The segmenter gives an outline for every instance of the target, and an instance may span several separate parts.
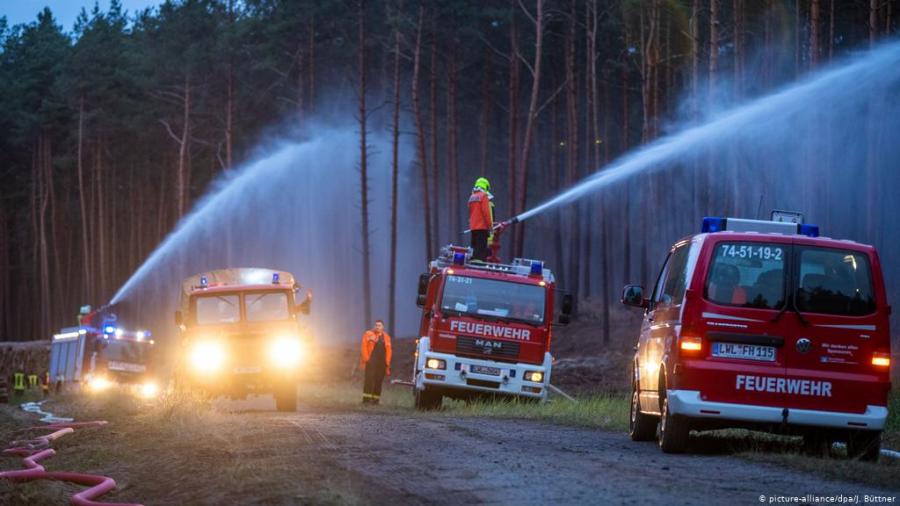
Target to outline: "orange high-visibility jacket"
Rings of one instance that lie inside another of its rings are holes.
[[[469,226],[470,230],[491,230],[493,227],[493,217],[489,195],[485,192],[477,189],[472,192],[468,202],[469,216]]]
[[[368,330],[362,335],[360,367],[364,367],[370,358],[376,344],[378,337],[374,330]],[[382,332],[382,338],[384,339],[385,349],[385,356],[386,366],[390,367],[392,354],[391,339],[387,332]]]

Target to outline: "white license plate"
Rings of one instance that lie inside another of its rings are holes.
[[[260,373],[263,369],[260,367],[239,367],[234,369],[234,373],[239,374],[249,374]]]
[[[714,342],[712,349],[712,356],[724,358],[733,358],[750,360],[774,362],[776,354],[774,347],[748,344],[731,343],[721,342]]]
[[[502,371],[498,368],[493,367],[476,365],[472,365],[470,368],[470,372],[474,373],[495,376],[499,376]]]

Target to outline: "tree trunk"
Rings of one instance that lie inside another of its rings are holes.
[[[391,204],[390,257],[389,292],[388,299],[389,303],[388,324],[391,335],[395,335],[396,297],[397,262],[398,202],[398,191],[400,116],[400,43],[401,39],[399,28],[395,26],[393,100],[392,153]]]
[[[417,133],[418,155],[422,181],[422,193],[424,209],[424,227],[426,262],[431,260],[434,252],[432,240],[429,189],[428,167],[426,149],[426,136],[421,111],[419,96],[419,77],[421,54],[421,36],[424,13],[424,7],[420,5],[414,54],[413,73],[411,87],[411,94]]]
[[[809,60],[810,68],[815,68],[818,63],[820,50],[819,49],[819,35],[820,13],[820,4],[819,0],[810,0],[810,23],[809,54]]]
[[[876,44],[878,28],[878,16],[879,0],[870,0],[869,7],[869,40],[870,48]]]
[[[741,97],[743,93],[743,75],[744,53],[744,31],[743,0],[734,0],[733,4],[734,28],[734,93],[737,98]]]
[[[532,87],[529,106],[519,164],[519,172],[517,176],[519,184],[518,195],[519,199],[516,214],[525,210],[526,206],[528,185],[528,165],[535,122],[538,114],[538,103],[540,87],[543,41],[543,29],[544,17],[543,0],[536,0],[536,14],[533,19],[536,32],[534,62],[532,66]],[[516,256],[522,256],[524,244],[524,228],[519,226],[519,232],[516,236],[516,243],[515,252]]]
[[[520,81],[520,54],[518,42],[517,11],[517,0],[510,0],[510,42],[508,96],[509,132],[508,153],[508,206],[506,214],[512,218],[516,213],[517,171],[519,103]],[[514,252],[517,242],[517,236],[521,227],[515,227],[507,235],[512,237],[509,242]]]
[[[458,153],[456,104],[457,96],[457,62],[453,56],[458,46],[454,41],[450,51],[451,56],[448,60],[447,107],[447,171],[449,187],[447,193],[449,214],[448,224],[451,239],[455,239],[461,230],[460,225],[460,184],[458,172]]]
[[[829,32],[828,51],[828,55],[829,63],[833,58],[834,36],[835,19],[834,21],[834,0],[830,0],[829,5]]]
[[[719,35],[718,6],[719,0],[710,0],[710,24],[709,75],[709,88],[711,93],[715,93],[715,85],[718,69]]]
[[[432,205],[433,219],[432,231],[434,235],[432,242],[436,249],[440,247],[440,231],[441,227],[440,216],[440,204],[441,184],[440,165],[438,157],[438,134],[437,83],[437,64],[438,66],[436,35],[433,24],[431,43],[430,90],[430,144],[432,179],[432,197],[434,201]]]
[[[103,156],[103,147],[102,138],[98,138],[96,145],[95,162],[95,175],[96,187],[95,196],[97,204],[97,217],[95,230],[97,234],[97,255],[99,279],[98,296],[102,299],[108,295],[107,290],[107,275],[108,277],[106,240],[107,234],[106,214],[105,212],[106,202],[104,190],[103,166],[102,162]]]
[[[491,98],[492,60],[492,54],[489,48],[485,48],[485,55],[484,74],[481,87],[481,99],[479,139],[480,139],[480,176],[487,177],[488,169],[489,135],[492,102]]]
[[[699,6],[700,0],[692,0],[692,8],[690,21],[691,51],[692,56],[691,77],[691,117],[696,121],[699,117],[699,79],[700,57],[699,12]]]
[[[577,14],[577,0],[571,0],[569,5],[568,22],[566,29],[564,56],[565,60],[566,118],[565,143],[566,160],[565,183],[567,188],[573,187],[577,179],[578,149],[579,131],[576,62],[576,39],[578,23]],[[568,215],[568,226],[567,241],[569,245],[569,257],[567,263],[569,277],[566,282],[566,287],[570,292],[575,302],[579,299],[580,291],[581,270],[584,264],[581,257],[583,236],[580,232],[580,203],[571,206]]]
[[[83,268],[81,296],[83,300],[93,300],[93,280],[90,265],[90,252],[88,226],[88,220],[84,180],[84,152],[83,148],[84,140],[84,99],[82,95],[79,100],[78,134],[77,147],[77,170],[81,225],[82,231],[81,237],[82,241],[82,252]]]
[[[360,151],[361,216],[361,231],[362,249],[361,254],[362,260],[364,311],[364,328],[368,328],[372,323],[370,261],[368,203],[369,205],[368,189],[367,156],[368,152],[367,139],[366,73],[367,69],[366,52],[367,37],[365,20],[366,0],[358,0],[358,45],[359,101]]]

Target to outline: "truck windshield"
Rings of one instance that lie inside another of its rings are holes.
[[[240,300],[238,295],[210,295],[195,297],[195,311],[197,324],[210,324],[233,323],[240,321]]]
[[[282,320],[290,318],[287,294],[282,292],[269,292],[267,293],[249,293],[245,295],[246,312],[248,321],[259,321]]]
[[[108,340],[102,340],[102,348],[103,356],[107,361],[111,361],[142,364],[146,361],[146,353],[149,348],[149,343],[137,342],[129,340],[122,340],[110,339]]]
[[[445,312],[520,321],[535,324],[543,323],[544,319],[545,296],[546,288],[540,286],[487,279],[450,275],[446,281],[440,308]]]
[[[787,254],[787,246],[773,243],[744,243],[729,242],[717,244],[705,287],[705,295],[708,300],[719,304],[743,307],[769,309],[779,308],[785,303],[784,270]]]
[[[871,271],[866,255],[854,251],[809,247],[800,250],[799,259],[799,282],[796,298],[797,309],[804,312],[820,313],[849,316],[860,316],[870,314],[875,311],[876,307],[872,284]]]

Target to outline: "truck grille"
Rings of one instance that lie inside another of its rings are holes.
[[[515,342],[503,341],[467,336],[457,336],[456,352],[461,354],[474,355],[499,359],[516,359],[519,354],[520,344]]]

